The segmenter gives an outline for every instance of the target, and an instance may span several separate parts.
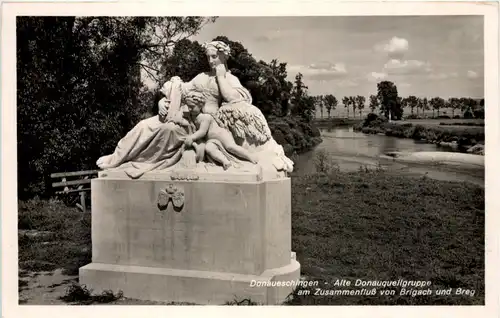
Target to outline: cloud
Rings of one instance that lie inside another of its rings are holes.
[[[391,75],[406,75],[415,74],[428,73],[432,71],[430,63],[417,60],[408,60],[390,59],[384,66],[384,71]]]
[[[457,72],[451,72],[449,73],[433,73],[428,76],[429,79],[436,80],[443,80],[455,78],[459,77]]]
[[[367,79],[372,82],[375,82],[383,80],[388,77],[388,74],[386,73],[376,72],[372,72],[367,75]]]
[[[345,79],[346,80],[341,80],[336,83],[337,86],[342,87],[355,87],[359,86],[359,82],[358,84],[355,80]]]
[[[470,70],[467,73],[467,77],[470,79],[477,79],[479,77],[478,73]]]
[[[456,72],[452,72],[450,73],[433,73],[428,76],[429,79],[434,80],[444,80],[458,77],[458,73]]]
[[[345,65],[342,63],[333,64],[329,62],[322,62],[318,63],[314,63],[307,66],[301,65],[292,65],[288,67],[290,75],[298,73],[303,73],[304,77],[312,80],[325,81],[345,77],[348,73]]]
[[[409,44],[407,39],[396,37],[392,37],[389,41],[382,43],[376,44],[374,48],[376,51],[381,52],[387,53],[388,56],[392,58],[402,58],[409,48]]]
[[[258,42],[268,42],[275,41],[281,39],[287,35],[293,35],[293,33],[289,30],[284,31],[282,30],[271,30],[265,34],[256,36],[253,38]]]

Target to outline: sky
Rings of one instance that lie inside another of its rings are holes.
[[[273,58],[287,63],[289,80],[293,80],[298,71],[302,73],[310,95],[333,94],[339,99],[343,96],[364,95],[376,94],[376,83],[382,80],[390,80],[396,84],[400,96],[414,95],[420,97],[465,97],[482,98],[484,94],[484,67],[483,16],[376,16],[352,17],[339,16],[335,17],[219,17],[215,23],[207,25],[192,39],[201,42],[209,41],[219,35],[225,35],[231,40],[241,42],[256,59],[270,62]]]

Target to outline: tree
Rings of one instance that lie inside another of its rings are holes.
[[[357,97],[356,95],[357,108],[359,111],[359,116],[361,119],[362,115],[362,111],[365,107],[365,102],[366,100],[364,96],[358,95]]]
[[[463,117],[468,108],[468,105],[467,98],[463,97],[458,99],[459,107],[459,108],[462,112],[462,115]]]
[[[406,102],[411,111],[412,116],[414,113],[414,108],[417,108],[417,116],[418,114],[419,99],[416,96],[412,95],[411,95],[406,98]]]
[[[151,79],[161,84],[165,80],[164,76],[168,73],[164,68],[164,59],[172,54],[172,50],[176,47],[179,42],[187,44],[186,40],[195,35],[207,24],[215,22],[218,17],[202,17],[190,16],[186,17],[172,16],[170,17],[139,17],[144,24],[144,30],[142,36],[143,41],[139,44],[141,51],[141,59],[143,62],[141,66]]]
[[[423,113],[425,116],[425,111],[426,111],[430,110],[429,103],[429,101],[427,97],[424,97],[422,101],[422,107]]]
[[[307,91],[308,87],[303,83],[303,75],[299,72],[295,78],[294,85],[292,91],[292,106],[293,104],[292,113],[293,115],[300,116],[308,122],[312,120],[314,112],[314,101],[312,97],[307,95]]]
[[[394,119],[399,120],[402,116],[402,110],[401,106],[398,102],[398,93],[396,85],[392,82],[388,81],[382,81],[377,84],[377,88],[378,92],[377,95],[380,101],[380,107],[382,112],[385,116],[389,118],[389,120]]]
[[[472,98],[468,98],[462,97],[464,98],[460,98],[461,109],[463,112],[463,116],[469,118],[471,118],[474,111],[478,104],[476,100]]]
[[[375,111],[379,106],[379,101],[377,96],[375,95],[370,95],[369,100],[370,98],[370,103],[369,107],[371,111],[371,112],[375,112]]]
[[[423,105],[422,104],[423,98],[419,97],[415,97],[417,98],[417,103],[416,110],[417,108],[416,115],[418,118],[419,116],[419,110],[422,109]]]
[[[418,101],[417,112],[417,117],[418,115],[418,109],[420,109],[422,110],[422,114],[425,118],[425,111],[428,110],[429,110],[428,101],[429,100],[425,97],[423,98],[418,98],[419,102]]]
[[[333,108],[333,111],[336,107],[338,103],[337,98],[331,94],[329,94],[324,96],[324,99],[328,113],[328,118],[330,118],[331,111]]]
[[[324,100],[324,96],[322,95],[317,95],[319,96],[315,96],[315,104],[318,105],[318,106],[320,110],[320,114],[322,120],[323,118],[323,112],[325,105]]]
[[[203,47],[198,42],[187,39],[181,39],[175,46],[170,55],[163,59],[161,66],[162,73],[156,76],[163,82],[168,80],[173,76],[179,76],[184,81],[189,81],[200,73],[210,69]]]
[[[353,113],[353,117],[355,117],[356,110],[357,106],[356,100],[356,96],[351,96],[349,97],[350,103],[351,107],[352,105]]]
[[[343,96],[342,102],[344,106],[347,110],[347,118],[349,118],[349,112],[350,98],[346,96],[344,98]]]
[[[460,109],[460,100],[457,98],[452,97],[448,99],[448,106],[451,108],[452,112],[452,117],[454,117],[455,111],[455,110]]]
[[[440,109],[444,108],[445,104],[445,102],[443,98],[439,97],[433,97],[429,102],[429,103],[433,110],[433,117],[435,117],[434,112],[436,110],[439,118],[439,113]]]
[[[398,107],[400,107],[403,114],[404,111],[405,106],[406,108],[406,104],[402,97],[398,96],[397,99],[397,103]]]

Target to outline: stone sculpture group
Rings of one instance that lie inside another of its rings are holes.
[[[259,109],[253,105],[250,94],[228,70],[226,62],[231,50],[223,42],[210,42],[205,47],[212,71],[199,74],[188,83],[174,77],[161,88],[164,97],[159,104],[159,114],[140,122],[120,140],[113,154],[99,158],[97,164],[101,169],[99,176],[91,181],[92,209],[92,263],[80,268],[80,283],[96,292],[121,290],[125,297],[166,302],[189,302],[199,304],[223,304],[236,298],[247,299],[264,304],[280,304],[290,294],[300,277],[300,265],[291,249],[291,181],[287,174],[293,170],[293,162],[285,156],[283,149],[272,137],[268,124]]]
[[[267,171],[272,170],[285,174],[293,171],[293,162],[285,156],[283,149],[272,137],[268,124],[260,109],[253,105],[250,93],[227,68],[227,62],[230,52],[229,46],[219,40],[205,44],[206,54],[212,69],[208,72],[200,74],[189,82],[182,82],[179,77],[174,77],[163,85],[161,91],[164,96],[159,103],[159,114],[140,122],[119,142],[113,154],[102,157],[96,162],[99,167],[106,170],[123,171],[131,178],[140,178],[144,173],[152,171],[172,171],[181,166],[193,168],[200,165],[209,170],[216,166],[233,170],[252,167],[246,163],[256,164]]]

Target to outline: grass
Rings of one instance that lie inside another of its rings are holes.
[[[311,280],[319,280],[321,288],[329,288],[336,279],[346,279],[353,282],[357,279],[372,280],[424,280],[432,282],[431,289],[458,288],[475,289],[475,296],[419,296],[413,297],[397,296],[301,296],[297,294],[289,303],[295,305],[310,305],[417,304],[435,305],[442,304],[484,304],[484,190],[473,185],[438,181],[425,178],[415,179],[399,176],[392,176],[380,171],[344,173],[333,170],[326,174],[292,178],[292,245],[302,266],[301,273]]]
[[[106,304],[107,303],[112,303],[123,298],[123,294],[120,290],[116,295],[111,291],[105,291],[100,294],[94,295],[91,290],[87,289],[86,286],[82,286],[78,284],[72,284],[67,290],[65,295],[61,297],[61,301],[62,300],[69,303],[73,303],[83,305],[88,305],[96,303]]]
[[[90,213],[82,213],[76,208],[67,207],[61,201],[32,199],[33,200],[19,202],[18,225],[19,230],[32,231],[45,231],[54,233],[48,238],[42,239],[24,234],[18,235],[19,253],[19,270],[39,272],[44,271],[52,271],[58,268],[64,269],[63,273],[69,275],[77,275],[79,268],[91,262],[91,235],[90,231],[91,223]]]
[[[299,289],[287,304],[296,305],[353,305],[372,304],[479,305],[484,303],[484,189],[470,184],[438,181],[425,178],[413,178],[392,175],[379,169],[371,170],[361,169],[357,172],[341,172],[329,163],[328,158],[317,158],[317,163],[323,172],[310,175],[292,177],[292,246],[302,267],[300,272],[310,280],[318,280],[324,289],[337,279],[394,280],[401,278],[407,280],[428,280],[432,282],[431,289],[466,288],[475,290],[475,297],[467,296],[329,296],[299,295]],[[28,271],[38,271],[62,268],[68,273],[77,273],[78,268],[91,262],[90,214],[84,214],[57,201],[30,200],[19,204],[19,227],[25,230],[54,231],[49,242],[37,241],[36,237],[19,235],[20,278]],[[145,304],[139,301],[120,301],[121,296],[110,292],[94,296],[83,286],[72,285],[64,297],[63,301],[84,304],[94,303]],[[227,305],[256,305],[250,300],[228,300]]]

